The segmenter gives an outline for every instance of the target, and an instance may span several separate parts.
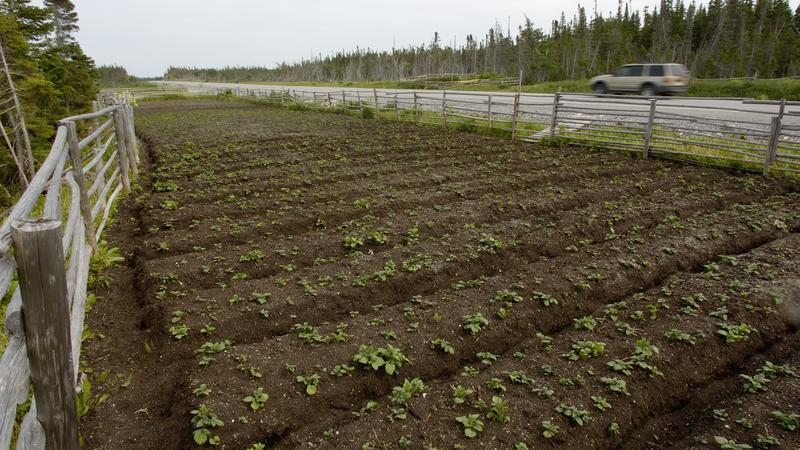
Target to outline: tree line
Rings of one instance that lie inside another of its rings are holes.
[[[93,60],[86,55],[75,40],[78,19],[74,4],[68,0],[44,0],[42,6],[32,5],[29,0],[0,0],[0,43],[8,67],[0,78],[0,117],[4,131],[12,138],[22,132],[17,123],[19,116],[13,106],[9,76],[15,88],[25,122],[34,159],[40,161],[48,154],[58,119],[91,109],[91,103],[98,93],[97,74]],[[12,195],[20,186],[21,178],[12,157],[13,148],[0,152],[0,208],[8,206],[12,200]],[[12,147],[18,145],[21,140],[14,139]],[[2,142],[2,148],[7,147],[7,142]]]
[[[552,21],[548,31],[534,26],[528,17],[515,31],[496,22],[483,36],[467,35],[462,44],[443,43],[440,35],[435,32],[430,43],[385,51],[358,49],[273,67],[229,67],[221,68],[169,67],[164,79],[179,80],[232,81],[329,81],[335,82],[409,79],[417,76],[447,73],[516,75],[522,70],[525,83],[581,79],[608,72],[622,64],[638,62],[673,62],[685,64],[696,78],[732,78],[743,77],[776,78],[800,75],[800,6],[793,12],[787,0],[711,0],[706,4],[686,3],[682,0],[662,0],[656,7],[633,10],[629,2],[619,1],[616,11],[606,13],[595,10],[588,12],[582,5],[570,19],[564,15]]]

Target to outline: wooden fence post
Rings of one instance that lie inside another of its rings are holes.
[[[492,127],[492,96],[490,93],[488,96],[488,128],[491,129]]]
[[[413,94],[414,107],[415,123],[419,123],[419,111],[416,91],[414,91]]]
[[[443,91],[442,106],[443,120],[443,124],[444,128],[447,128],[448,124],[447,118],[446,97],[446,91]]]
[[[396,114],[396,118],[399,122],[400,118],[400,114],[398,100],[398,95],[396,92],[394,95],[395,109]]]
[[[646,126],[644,138],[643,159],[647,159],[649,156],[649,154],[653,132],[655,115],[656,109],[656,100],[651,98],[650,103],[650,107],[647,125]]]
[[[130,135],[133,147],[133,153],[136,159],[137,165],[140,161],[140,158],[138,150],[138,143],[136,139],[135,130],[135,121],[133,105],[129,103],[127,105],[127,119],[128,117]]]
[[[99,182],[99,190],[101,193],[105,185],[105,175],[102,170],[104,163],[101,159],[95,167],[95,174],[96,178]],[[102,140],[100,135],[98,135],[95,141],[94,148],[94,152],[95,156],[99,156],[101,152]],[[97,112],[100,109],[98,101],[92,101],[92,108],[93,112]],[[96,130],[99,126],[99,120],[94,118],[94,125]]]
[[[513,113],[512,120],[512,135],[511,137],[512,141],[516,139],[518,123],[518,115],[520,95],[518,92],[514,97]]]
[[[378,116],[379,110],[378,98],[377,93],[377,89],[375,88],[373,88],[374,100],[375,105],[375,109],[376,117]]]
[[[16,222],[10,227],[14,245],[19,277],[19,283],[22,299],[22,313],[27,350],[37,410],[37,419],[44,430],[46,448],[52,450],[79,450],[78,424],[71,344],[70,311],[60,221],[45,219],[34,219]]]
[[[128,108],[129,105],[123,105],[122,107],[123,117],[125,125],[126,148],[128,152],[128,158],[131,171],[133,178],[138,178],[138,164],[139,160],[136,140],[134,132],[134,128],[132,116],[130,111]]]
[[[329,91],[327,94],[328,106],[328,108],[331,109],[333,108],[332,97],[331,99],[331,94]]]
[[[360,94],[360,90],[356,89],[357,95],[357,99],[359,106],[359,110],[363,118],[364,109]]]
[[[114,127],[117,152],[117,156],[119,160],[120,170],[120,174],[125,193],[130,191],[129,167],[128,154],[125,142],[124,120],[119,109],[113,112]]]
[[[72,164],[72,174],[78,186],[80,198],[79,200],[81,213],[86,233],[87,239],[91,246],[94,253],[97,249],[97,244],[92,215],[91,210],[92,208],[88,198],[88,192],[83,171],[81,152],[77,135],[75,122],[66,122],[68,133],[67,145]]]
[[[560,101],[560,87],[554,95],[554,99],[552,111],[551,116],[551,120],[549,134],[549,138],[554,139],[557,123],[558,106]]]
[[[346,94],[346,92],[343,88],[342,93],[342,107],[344,111],[347,111]]]
[[[766,148],[764,164],[763,176],[769,176],[769,171],[771,164],[775,161],[781,128],[781,121],[779,117],[772,117],[771,121],[770,132],[767,149]]]

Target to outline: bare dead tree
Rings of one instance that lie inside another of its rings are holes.
[[[23,110],[9,68],[8,62],[6,58],[4,44],[0,36],[0,60],[7,84],[7,93],[14,105],[5,113],[10,116],[10,121],[15,134],[19,136],[18,142],[14,145],[10,147],[10,151],[15,154],[13,159],[17,160],[16,148],[20,145],[25,153],[24,163],[23,165],[26,169],[28,179],[33,177],[35,173],[35,165]],[[4,128],[3,133],[6,138],[7,144],[11,142]]]

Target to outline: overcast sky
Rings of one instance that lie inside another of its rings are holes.
[[[569,19],[579,4],[547,0],[408,0],[401,2],[389,2],[378,0],[231,0],[222,1],[190,0],[74,0],[79,16],[78,39],[84,50],[98,65],[115,64],[125,66],[130,73],[139,76],[161,76],[169,65],[205,67],[244,66],[272,66],[281,62],[292,62],[318,54],[326,55],[339,50],[351,50],[357,47],[389,51],[395,41],[398,48],[430,42],[434,31],[439,31],[443,42],[452,42],[454,37],[460,46],[468,33],[480,38],[496,20],[506,28],[510,16],[512,31],[528,16],[539,27],[548,29],[550,22],[564,11]],[[616,10],[617,0],[597,0],[598,10],[605,14]],[[639,9],[657,4],[658,0],[632,0],[633,7]],[[588,13],[595,2],[586,2]],[[792,8],[796,7],[800,0],[791,0]]]

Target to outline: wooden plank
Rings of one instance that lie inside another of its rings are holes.
[[[97,128],[84,138],[80,140],[79,144],[81,149],[84,149],[94,141],[94,144],[96,147],[101,145],[101,137],[102,133],[108,129],[112,124],[113,122],[110,118],[103,123],[103,124],[98,126]],[[92,119],[96,122],[97,122],[97,119]]]
[[[38,410],[34,399],[31,404],[30,410],[24,417],[20,427],[16,450],[46,450],[45,436],[44,429],[37,419]]]
[[[23,318],[27,351],[35,397],[38,408],[37,418],[44,430],[48,449],[63,450],[79,450],[78,428],[69,318],[69,310],[60,221],[39,219],[33,220],[16,221],[11,227],[23,304]]]
[[[72,116],[62,119],[61,122],[72,122],[97,118],[122,108],[122,105],[113,105],[100,110],[95,112]]]
[[[0,448],[4,449],[9,448],[13,432],[17,405],[23,403],[27,398],[30,386],[30,375],[26,349],[21,336],[12,336],[7,347],[0,360]]]
[[[66,150],[67,131],[66,127],[59,127],[49,154],[44,162],[31,180],[29,186],[18,200],[0,229],[0,254],[6,253],[9,249],[11,244],[10,233],[10,228],[12,221],[27,217],[36,205],[45,187],[49,182],[54,169]]]
[[[44,213],[44,217],[55,219],[59,219],[60,213],[60,190],[62,175],[68,154],[68,152],[64,152],[58,163],[54,169],[53,174],[49,183],[48,190],[45,201]]]

